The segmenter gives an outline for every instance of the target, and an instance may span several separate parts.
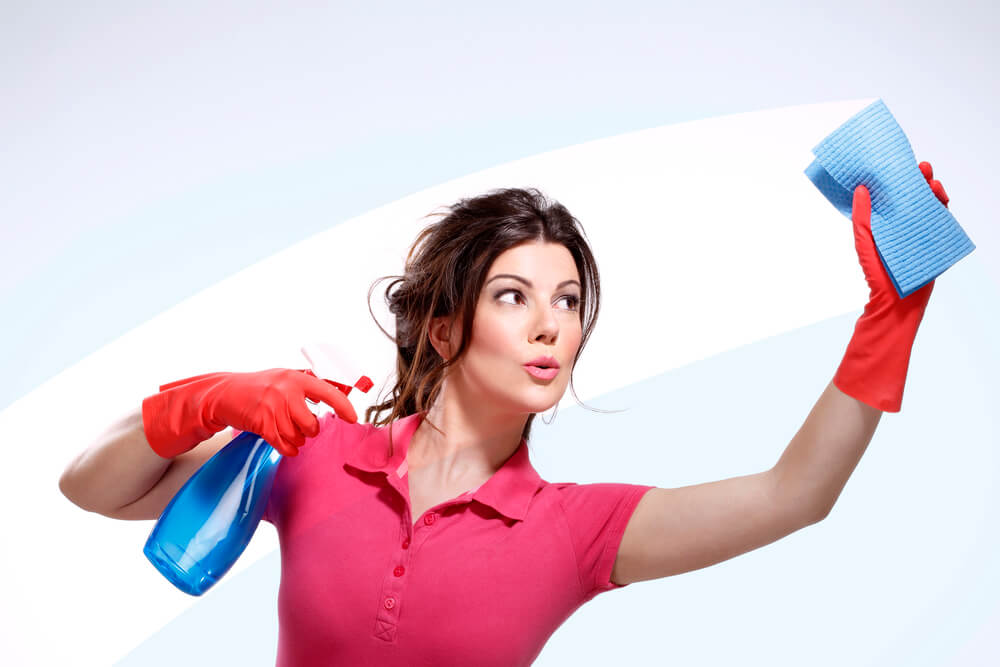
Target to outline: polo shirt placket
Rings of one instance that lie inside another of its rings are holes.
[[[440,510],[456,505],[469,504],[474,499],[474,495],[483,485],[428,509],[415,525],[409,500],[407,451],[409,440],[420,421],[411,418],[403,423],[399,452],[385,466],[371,466],[358,459],[346,461],[345,465],[372,472],[384,473],[385,482],[396,491],[401,509],[400,518],[400,538],[394,567],[390,568],[382,581],[381,592],[375,613],[374,637],[387,642],[395,642],[400,614],[408,580],[407,573],[421,546],[434,535],[433,527],[443,519]]]

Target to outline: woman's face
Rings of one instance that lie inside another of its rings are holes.
[[[556,404],[565,393],[582,336],[580,313],[581,286],[579,273],[570,252],[563,245],[541,242],[527,242],[509,249],[496,258],[489,270],[475,310],[471,340],[465,355],[452,370],[448,380],[457,390],[487,402],[500,411],[521,414],[543,412]],[[552,357],[559,366],[552,378],[542,378],[532,375],[524,366],[540,357]],[[461,330],[457,326],[453,330],[460,338]]]

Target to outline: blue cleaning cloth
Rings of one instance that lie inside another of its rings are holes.
[[[874,242],[884,266],[901,299],[921,288],[974,250],[975,246],[950,212],[936,197],[920,171],[912,149],[904,133],[880,98],[853,116],[813,149],[816,158],[804,172],[827,199],[850,220],[855,186],[866,185],[871,197],[871,226]]]

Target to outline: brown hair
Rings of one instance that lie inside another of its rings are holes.
[[[373,283],[368,294],[370,314],[372,293],[379,282],[394,278],[384,292],[390,313],[395,314],[396,334],[395,339],[376,322],[380,329],[397,346],[396,381],[389,398],[365,409],[365,421],[379,426],[389,424],[398,418],[427,410],[434,402],[441,388],[447,368],[455,364],[465,355],[472,332],[472,320],[480,292],[494,259],[506,250],[525,242],[537,241],[561,244],[571,253],[581,278],[580,318],[583,329],[581,343],[573,363],[579,358],[595,324],[600,305],[600,284],[597,266],[581,224],[562,204],[548,199],[536,188],[495,189],[480,196],[462,199],[447,208],[446,212],[429,214],[443,217],[422,230],[409,250],[403,276],[383,276]],[[451,360],[443,360],[430,343],[428,333],[432,318],[457,315],[462,325],[461,345]],[[522,436],[527,440],[534,417],[532,413],[525,424]],[[574,397],[580,403],[573,388],[571,372],[570,387]],[[385,418],[377,415],[389,411]]]

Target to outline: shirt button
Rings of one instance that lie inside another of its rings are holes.
[[[402,544],[402,548],[407,550],[410,544],[410,543],[409,539],[405,539]]]
[[[434,512],[429,514],[425,515],[424,520],[425,525],[430,525],[434,523],[435,521],[435,516]]]
[[[397,566],[394,570],[394,576],[399,577],[403,575],[406,569],[402,566]]]
[[[395,599],[391,597],[385,599],[384,605],[386,609],[392,609],[395,605]]]

